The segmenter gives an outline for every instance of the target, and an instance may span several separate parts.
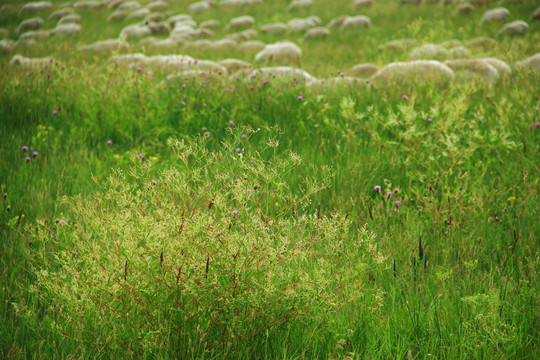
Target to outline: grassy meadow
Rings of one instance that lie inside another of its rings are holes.
[[[55,58],[57,65],[28,72],[8,64],[15,53],[0,56],[0,359],[540,359],[540,199],[540,73],[517,70],[492,85],[477,81],[457,81],[444,85],[394,83],[382,88],[363,84],[353,87],[313,88],[280,79],[225,80],[215,76],[187,81],[166,81],[163,73],[112,66],[105,56],[83,56],[77,47],[100,40],[116,38],[126,23],[108,23],[109,8],[80,11],[82,34],[68,39],[49,38],[19,53],[24,56]],[[484,1],[469,16],[457,14],[455,5],[428,4],[401,6],[399,1],[379,0],[372,6],[351,12],[349,0],[315,1],[310,9],[288,14],[289,0],[265,0],[263,4],[236,8],[213,8],[192,18],[198,23],[212,18],[221,21],[211,40],[223,39],[227,22],[238,15],[253,15],[258,30],[262,25],[312,15],[319,16],[323,26],[339,15],[361,14],[371,18],[371,28],[343,34],[334,29],[327,39],[305,43],[297,33],[283,36],[302,47],[301,68],[317,78],[332,78],[360,63],[384,64],[408,60],[408,51],[381,52],[378,46],[395,39],[414,39],[420,44],[491,36],[497,43],[487,48],[470,48],[473,58],[494,57],[511,64],[540,52],[540,21],[528,21],[538,5],[536,0],[504,1],[512,20],[529,22],[528,34],[520,37],[496,37],[501,23],[479,25],[482,14],[500,3]],[[240,51],[180,50],[176,53],[216,61],[234,57],[254,64],[254,55]],[[49,15],[20,15],[17,8],[24,1],[10,0],[14,7],[0,14],[0,25],[16,40],[15,29],[25,17]],[[169,0],[171,14],[186,14],[190,1]],[[269,44],[284,38],[262,34],[257,39]],[[130,52],[147,51],[135,41]],[[57,21],[45,20],[45,30],[54,28]]]

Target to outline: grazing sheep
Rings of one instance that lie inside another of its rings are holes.
[[[205,1],[202,1],[191,4],[188,8],[188,10],[190,13],[197,14],[204,12],[210,9],[211,6],[209,2]]]
[[[301,49],[295,44],[289,41],[283,41],[272,44],[266,45],[265,48],[256,55],[255,60],[256,62],[271,63],[295,63],[299,64],[301,59],[302,53]]]
[[[171,27],[174,27],[176,23],[192,23],[194,28],[197,24],[193,21],[191,16],[186,14],[179,14],[177,15],[171,16],[167,21]]]
[[[248,53],[254,54],[259,52],[260,51],[265,48],[266,44],[260,41],[256,41],[252,40],[250,41],[246,41],[239,44],[239,50],[243,52]]]
[[[531,16],[530,21],[533,22],[531,21],[536,21],[540,20],[540,7],[536,9]]]
[[[136,24],[137,25],[130,25],[126,27],[121,31],[120,36],[120,37],[129,41],[135,40],[139,40],[143,38],[151,35],[151,30],[147,27]]]
[[[53,65],[58,65],[58,62],[51,58],[34,58],[24,57],[20,55],[15,55],[11,60],[9,65],[13,67],[17,67],[24,70],[32,70],[45,69]]]
[[[462,3],[464,4],[460,4],[456,9],[459,14],[464,15],[468,15],[472,13],[475,8],[472,4],[466,3]]]
[[[289,4],[288,11],[291,12],[299,10],[304,10],[309,9],[312,5],[313,4],[312,0],[294,0],[290,5]]]
[[[124,11],[117,10],[113,12],[112,12],[107,19],[109,23],[110,22],[120,22],[126,19],[129,14],[128,13]]]
[[[0,40],[0,54],[2,54],[3,55],[12,53],[14,51],[14,47],[15,43],[11,40]]]
[[[468,49],[463,46],[457,46],[450,49],[450,54],[453,59],[460,59],[467,58],[471,57],[471,53]]]
[[[151,11],[163,11],[167,9],[169,4],[163,1],[156,1],[147,5],[146,8],[147,8]]]
[[[304,32],[310,28],[320,26],[321,22],[319,18],[315,16],[313,16],[306,18],[302,19],[298,18],[293,19],[288,22],[288,28],[289,32],[294,33],[300,33]]]
[[[373,0],[354,0],[351,5],[351,9],[356,10],[363,8],[370,7],[373,5]]]
[[[66,9],[60,9],[52,13],[48,18],[50,20],[56,21],[65,16],[73,13],[74,12],[73,10],[69,8],[64,8]]]
[[[216,41],[211,45],[212,49],[216,50],[225,51],[235,50],[238,46],[237,42],[231,39],[223,39]]]
[[[352,67],[347,73],[347,75],[349,75],[353,77],[363,78],[368,78],[375,74],[378,70],[379,72],[379,67],[375,65],[371,64],[367,63],[369,64],[359,64]]]
[[[32,30],[38,30],[43,27],[44,23],[43,19],[39,17],[35,17],[33,18],[27,19],[21,22],[21,23],[18,27],[17,26],[16,33],[21,33]]]
[[[386,43],[380,46],[379,45],[379,50],[382,51],[403,51],[407,50],[416,46],[416,41],[411,39],[401,39],[397,40],[394,40]]]
[[[525,70],[537,72],[540,72],[540,53],[538,53],[528,58],[518,62],[514,63],[514,67],[517,69],[521,70]]]
[[[49,31],[41,30],[38,30],[34,31],[29,31],[22,34],[19,38],[19,40],[33,40],[40,41],[48,39],[50,37],[50,33]]]
[[[237,17],[232,19],[226,28],[226,30],[231,31],[237,31],[247,29],[253,27],[255,20],[252,16],[240,16],[242,17]]]
[[[455,74],[449,67],[442,63],[434,60],[415,60],[417,61],[391,63],[386,65],[370,78],[372,84],[376,86],[386,86],[387,84],[398,83],[406,83],[408,82],[420,84],[425,83],[434,83],[447,82],[455,78]]]
[[[497,44],[495,40],[487,37],[477,37],[466,41],[466,45],[470,47],[475,47],[490,48],[494,46]]]
[[[148,30],[149,28],[151,32],[154,35],[167,35],[169,34],[171,30],[169,25],[165,23],[149,23],[147,26]]]
[[[324,39],[330,36],[330,30],[326,28],[322,27],[316,27],[310,29],[305,33],[304,37],[304,41],[310,41],[315,40]]]
[[[116,10],[120,11],[131,12],[141,8],[141,6],[139,2],[135,1],[128,1],[130,2],[125,2],[119,5],[116,9]]]
[[[288,29],[287,25],[283,23],[274,23],[272,24],[268,24],[264,26],[260,29],[261,33],[269,35],[273,35],[278,36],[282,35],[286,33]]]
[[[151,13],[144,18],[143,22],[146,23],[151,23],[149,22],[157,23],[162,22],[165,18],[164,14],[155,12],[157,13]],[[170,27],[167,23],[167,25],[169,28],[170,30]]]
[[[327,26],[328,28],[333,29],[339,29],[342,25],[345,20],[351,17],[348,16],[341,16],[331,19]]]
[[[255,70],[250,73],[246,76],[246,79],[259,78],[265,78],[263,79],[273,78],[279,80],[285,80],[292,81],[296,83],[308,85],[312,83],[317,80],[313,76],[306,72],[300,69],[289,67],[281,66],[283,67],[268,67]]]
[[[492,22],[505,21],[510,15],[510,11],[505,8],[501,7],[499,8],[493,9],[486,12],[485,12],[480,21],[481,23]]]
[[[246,41],[251,40],[257,38],[257,32],[252,29],[251,29],[243,31],[232,34],[227,35],[227,37],[236,41]]]
[[[235,59],[226,59],[224,60],[218,62],[218,63],[227,69],[228,73],[233,73],[238,71],[241,70],[251,69],[252,67],[253,66],[249,63],[241,60]]]
[[[496,69],[501,77],[510,77],[512,73],[512,70],[510,66],[505,62],[501,60],[494,58],[483,58],[479,60],[481,60],[485,61]]]
[[[81,19],[81,16],[77,14],[68,14],[63,17],[58,21],[58,25],[69,24],[79,23]]]
[[[219,28],[221,25],[219,21],[215,20],[208,20],[206,21],[205,21],[200,24],[200,28],[212,29]]]
[[[50,31],[50,36],[65,37],[75,36],[78,35],[81,31],[81,26],[77,24],[62,24],[60,25],[59,25],[54,29]]]
[[[219,3],[219,6],[221,6],[242,7],[247,5],[251,5],[260,4],[264,1],[260,0],[223,0]]]
[[[74,9],[83,10],[88,10],[104,8],[107,4],[105,2],[99,1],[91,0],[89,1],[81,1],[77,2],[73,5]]]
[[[497,36],[521,36],[526,34],[528,30],[528,25],[526,22],[518,20],[507,24],[505,25],[498,31]]]
[[[363,29],[367,28],[371,26],[371,21],[368,17],[364,16],[357,16],[353,17],[350,17],[344,20],[343,24],[341,25],[340,30],[342,32],[348,30]]]
[[[488,62],[481,59],[462,59],[458,60],[454,60],[446,61],[445,65],[452,69],[458,78],[462,78],[466,80],[475,80],[479,79],[485,81],[489,83],[494,83],[498,81],[500,77],[498,72],[496,68],[489,64]]]
[[[410,60],[444,60],[450,58],[451,54],[449,50],[440,45],[430,44],[425,44],[412,50],[409,56]]]
[[[52,8],[52,3],[47,1],[43,1],[39,2],[36,2],[28,3],[22,6],[21,5],[20,12],[22,14],[26,14],[38,12],[43,12],[50,11]]]
[[[118,39],[112,39],[110,40],[104,40],[88,45],[79,47],[79,51],[84,53],[88,53],[93,54],[100,55],[116,53],[122,53],[126,52],[130,50],[130,45],[126,42],[122,40]]]
[[[145,8],[141,8],[132,12],[127,16],[125,20],[128,21],[134,21],[132,20],[138,21],[143,19],[147,16],[151,14],[150,10],[149,10]]]

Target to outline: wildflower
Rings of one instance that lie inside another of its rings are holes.
[[[221,75],[222,73],[222,71],[220,70],[218,70],[218,75]]]
[[[250,89],[252,91],[256,88],[253,86],[251,86]]]
[[[35,157],[39,156],[39,153],[37,152],[33,152],[32,156],[35,158]]]
[[[184,84],[183,83],[182,88],[186,88],[186,84]]]
[[[269,80],[264,80],[263,83],[265,85],[269,83]]]
[[[57,110],[53,110],[53,115],[57,115],[58,113],[58,111]]]
[[[375,185],[374,188],[374,190],[378,192],[379,191],[381,190],[381,186],[379,185]]]
[[[140,153],[139,152],[138,158],[141,159],[144,157],[144,154]]]
[[[395,200],[397,201],[394,201],[394,203],[398,208],[401,204],[401,202],[399,200]]]
[[[59,225],[61,226],[66,224],[67,222],[63,219],[59,221],[58,224]]]
[[[302,95],[299,95],[298,98],[299,101],[302,101],[304,99]]]
[[[207,137],[211,136],[210,135],[210,132],[206,132],[203,134]]]
[[[31,160],[31,158],[30,157],[26,157],[26,162],[30,162]]]
[[[247,135],[246,134],[242,134],[241,137],[241,139],[246,139],[247,137]]]
[[[237,210],[233,210],[232,213],[233,216],[237,216],[238,215],[238,211]]]
[[[233,123],[235,122],[231,120],[230,122],[229,120],[229,125],[232,126],[236,125]]]
[[[238,154],[239,152],[240,154],[241,150],[240,148],[236,148],[235,150]]]
[[[388,199],[392,197],[392,192],[388,192],[387,195],[387,197]]]
[[[112,145],[112,140],[108,140],[107,142],[107,146],[108,144],[109,146]]]
[[[198,63],[198,59],[194,59],[194,63],[197,64]]]
[[[345,75],[345,73],[344,72],[340,72],[339,76],[340,75],[342,77],[346,76]]]
[[[115,79],[115,83],[118,83],[119,80],[117,79]]]
[[[140,72],[142,71],[142,68],[141,67],[137,67],[137,71]]]
[[[182,106],[186,106],[186,103],[183,101],[181,102]]]
[[[50,73],[49,73],[47,73],[47,77],[49,77],[50,79],[51,75]]]
[[[23,146],[22,149],[24,152],[28,151],[28,147],[27,146]]]
[[[234,182],[236,184],[238,184],[240,181],[240,179],[235,179]]]
[[[403,100],[407,100],[409,98],[404,94],[402,97]]]
[[[511,81],[512,83],[516,81],[515,80],[514,78],[511,78]]]
[[[252,189],[248,189],[247,192],[251,194],[255,191]]]
[[[49,66],[48,62],[45,66],[45,68],[48,68]]]
[[[432,119],[430,118],[427,119],[428,122],[432,122]]]
[[[538,122],[534,125],[537,127],[539,127],[540,125],[540,123]]]

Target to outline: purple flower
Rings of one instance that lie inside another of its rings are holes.
[[[238,211],[237,210],[233,210],[231,214],[233,215],[231,216],[237,216],[238,215]]]
[[[342,77],[346,76],[345,75],[345,73],[344,72],[340,72],[339,76],[340,75]]]
[[[374,188],[374,190],[378,192],[379,191],[381,190],[381,186],[379,185],[375,185]]]
[[[35,158],[35,157],[39,156],[39,153],[37,152],[33,152],[32,156]]]
[[[234,121],[230,120],[232,121],[229,121],[229,125],[232,126],[236,125],[235,124]]]
[[[32,159],[30,157],[26,157],[26,162],[30,162]]]
[[[115,83],[118,83],[119,80],[117,79],[115,79]]]
[[[388,199],[392,197],[392,193],[390,191],[389,193],[388,191],[387,196]]]
[[[194,63],[197,64],[198,63],[198,59],[194,59]]]
[[[22,149],[24,152],[28,151],[28,147],[27,146],[23,146]]]
[[[241,137],[241,139],[246,139],[247,137],[247,135],[246,134],[242,134]]]
[[[49,77],[50,79],[51,75],[50,73],[49,73],[47,73],[47,77]]]
[[[251,86],[250,89],[252,91],[256,88],[253,86]]]
[[[399,200],[395,200],[397,201],[394,201],[394,203],[398,208],[401,204],[401,202]]]
[[[236,148],[235,150],[238,154],[239,152],[240,154],[241,150],[240,148]]]
[[[59,221],[58,224],[59,225],[61,226],[66,225],[67,222],[63,219]]]
[[[221,75],[222,73],[222,71],[220,70],[218,70],[218,75]]]
[[[58,114],[58,110],[53,110],[53,115],[57,115]]]
[[[141,159],[144,157],[144,154],[140,153],[139,152],[138,158]]]
[[[511,81],[512,83],[516,81],[515,80],[514,78],[511,78]]]
[[[137,71],[140,72],[142,71],[142,68],[141,67],[137,67]]]
[[[236,184],[238,184],[240,181],[240,179],[235,179],[234,182]]]
[[[248,189],[247,192],[251,194],[255,191],[252,189]]]
[[[210,132],[206,132],[203,134],[207,137],[211,136],[210,135]]]
[[[432,122],[432,119],[430,118],[427,119],[428,122]]]
[[[263,83],[265,85],[269,83],[269,80],[264,80]]]
[[[112,140],[108,140],[107,142],[107,146],[108,144],[109,146],[112,145]]]
[[[49,66],[48,62],[45,66],[45,68],[48,68]]]
[[[409,98],[405,95],[403,95],[402,98],[403,100],[407,100]]]
[[[299,95],[298,98],[299,101],[302,101],[304,99],[302,95]]]
[[[186,88],[186,84],[184,84],[183,83],[182,88]]]
[[[538,122],[534,125],[537,127],[539,127],[540,126],[540,122]]]
[[[186,106],[186,104],[183,100],[181,103],[182,106]]]

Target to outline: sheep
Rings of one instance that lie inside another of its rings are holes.
[[[295,44],[289,41],[282,41],[272,44],[266,45],[264,49],[259,52],[255,57],[255,62],[278,63],[290,63],[290,62],[299,64],[301,59],[302,54],[302,50]]]

